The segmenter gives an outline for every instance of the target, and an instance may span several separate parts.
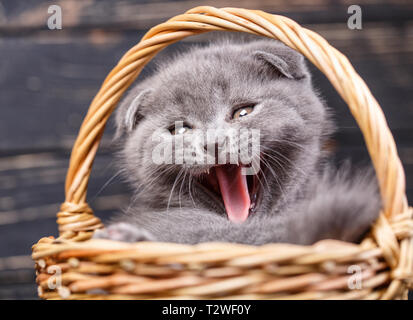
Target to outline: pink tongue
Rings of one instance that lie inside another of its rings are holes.
[[[249,195],[246,175],[242,175],[241,170],[241,166],[217,166],[215,169],[221,193],[227,213],[229,220],[236,222],[244,222],[248,217],[250,205],[250,199]]]

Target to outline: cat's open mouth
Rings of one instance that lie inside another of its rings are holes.
[[[206,188],[220,197],[224,204],[229,220],[240,223],[245,221],[251,213],[256,211],[261,199],[260,185],[258,176],[261,171],[254,175],[247,175],[243,174],[243,165],[237,165],[227,164],[225,165],[218,165],[211,168],[208,173],[202,175],[201,182]]]

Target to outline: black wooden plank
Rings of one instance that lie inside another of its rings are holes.
[[[39,299],[37,295],[37,287],[35,283],[34,282],[30,282],[21,284],[12,284],[5,286],[0,286],[0,300],[31,300],[35,299],[37,300]]]
[[[64,183],[68,162],[68,154],[62,153],[53,154],[47,153],[45,154],[34,154],[14,156],[0,158],[0,257],[30,254],[31,246],[44,236],[57,235],[57,229],[55,217],[60,205],[64,200]],[[115,212],[120,210],[128,204],[128,187],[121,183],[121,179],[117,176],[114,167],[114,159],[112,154],[99,152],[95,162],[88,191],[90,205],[96,210],[98,216],[106,220]]]
[[[68,39],[53,37],[49,39],[7,39],[0,44],[3,60],[1,67],[0,77],[2,116],[0,122],[0,134],[4,140],[14,141],[9,144],[2,143],[0,150],[9,149],[70,148],[73,138],[87,109],[87,106],[105,75],[131,43],[125,42],[121,45],[117,44],[116,38],[108,36],[104,45],[91,45],[89,36],[81,36]],[[37,137],[29,140],[28,137]]]
[[[28,283],[34,281],[33,261],[31,261],[31,265],[30,268],[16,269],[11,269],[1,270],[0,273],[0,282],[2,286],[7,285],[24,283]],[[29,255],[28,258],[30,258]]]
[[[169,1],[165,0],[145,1],[120,0],[115,2],[111,0],[88,1],[68,0],[61,1],[47,0],[30,1],[2,0],[3,17],[0,21],[0,33],[7,34],[38,29],[46,29],[46,22],[48,17],[47,8],[51,5],[60,5],[62,9],[64,28],[94,28],[99,27],[123,29],[134,28],[145,29],[162,22],[175,15],[180,14],[191,8],[202,5],[206,5],[218,7],[237,7],[251,9],[259,9],[269,12],[285,15],[303,24],[312,23],[331,23],[336,22],[345,23],[348,18],[347,8],[354,3],[349,0],[340,0],[336,1],[322,0],[311,2],[304,0],[287,1],[283,0],[257,0],[252,2],[248,0],[206,0],[201,3],[195,0]],[[400,22],[410,20],[413,14],[413,3],[400,0],[391,0],[376,2],[365,0],[360,0],[356,3],[363,8],[363,18],[365,22],[378,21],[395,21]]]

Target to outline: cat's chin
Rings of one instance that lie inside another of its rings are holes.
[[[263,191],[260,185],[260,180],[262,177],[262,171],[260,170],[255,174],[248,174],[247,166],[241,165],[226,164],[224,165],[216,165],[211,167],[205,172],[199,176],[199,182],[208,193],[217,201],[224,205],[227,215],[229,220],[236,223],[242,223],[252,214],[257,213],[263,197],[262,193]]]

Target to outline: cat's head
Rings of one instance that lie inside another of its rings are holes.
[[[120,106],[116,117],[117,135],[124,144],[122,151],[122,166],[128,179],[147,201],[157,206],[190,204],[208,206],[215,211],[226,211],[231,220],[244,221],[252,211],[264,211],[297,189],[298,185],[309,175],[320,158],[322,141],[330,129],[326,108],[312,88],[310,75],[300,54],[277,41],[264,40],[247,43],[222,42],[201,48],[195,48],[173,60],[162,63],[154,74],[131,90]],[[233,163],[229,157],[218,158],[219,152],[231,150],[251,154],[254,143],[259,144],[258,161],[249,175],[245,176],[241,169],[252,165],[238,158],[238,165]],[[217,132],[218,140],[207,140],[207,132]],[[185,156],[178,161],[176,155],[193,155],[196,160],[191,162]],[[159,155],[163,156],[167,163],[159,162]],[[175,142],[182,137],[182,147]],[[211,164],[211,151],[216,163]],[[203,140],[199,138],[199,132],[204,133]],[[172,149],[166,146],[172,142]],[[258,143],[255,137],[258,131]],[[242,130],[246,136],[239,134]],[[243,139],[249,141],[243,144]]]

